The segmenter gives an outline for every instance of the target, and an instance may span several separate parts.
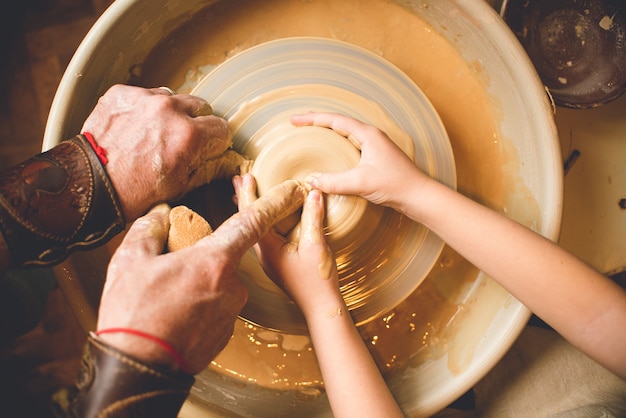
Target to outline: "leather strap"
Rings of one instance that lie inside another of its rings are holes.
[[[72,417],[89,418],[164,417],[176,417],[194,382],[194,377],[185,373],[166,370],[154,365],[147,364],[127,355],[103,342],[93,334],[89,334],[81,370],[77,381],[78,393],[73,402],[70,413]]]
[[[106,242],[125,228],[125,220],[114,189],[100,161],[86,139],[81,134],[49,150],[4,171],[0,176],[0,229],[11,255],[13,265],[27,266],[32,265],[51,266],[62,261],[75,249],[90,249]]]

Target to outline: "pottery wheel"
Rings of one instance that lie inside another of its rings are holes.
[[[294,128],[287,120],[290,114],[312,111],[326,111],[343,113],[383,129],[427,174],[452,187],[457,186],[453,154],[446,132],[434,108],[414,82],[393,65],[374,53],[345,42],[324,38],[296,37],[267,42],[244,51],[221,64],[200,81],[192,93],[205,99],[212,105],[215,114],[228,119],[233,135],[234,149],[255,161],[251,170],[257,181],[259,195],[286,179],[303,179],[313,171],[345,171],[357,165],[360,157],[359,149],[344,137],[331,130],[317,127]],[[441,240],[424,227],[389,209],[353,196],[326,196],[325,234],[337,258],[341,291],[356,324],[362,324],[391,309],[413,292],[431,269],[443,247]],[[239,267],[239,273],[249,290],[249,301],[240,315],[243,319],[259,326],[289,333],[307,333],[304,318],[297,307],[263,272],[254,253],[251,249],[244,257]],[[214,196],[211,205],[226,204],[232,196]],[[297,214],[290,227],[298,222]]]

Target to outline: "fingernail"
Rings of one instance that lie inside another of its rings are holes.
[[[242,181],[242,177],[238,175],[233,175],[231,182],[236,193],[238,189],[239,189]]]
[[[318,186],[318,182],[317,180],[322,174],[319,172],[312,172],[314,173],[310,173],[304,180],[304,182],[309,184],[313,187],[317,187]]]
[[[321,198],[321,194],[318,190],[314,189],[312,189],[309,193],[307,197],[308,197],[308,199],[318,202],[319,202]]]
[[[170,210],[170,206],[166,203],[161,203],[159,204],[158,204],[151,209],[150,212],[157,213],[169,213]]]

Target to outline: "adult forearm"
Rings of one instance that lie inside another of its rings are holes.
[[[194,380],[193,376],[141,361],[117,350],[96,337],[90,335],[85,352],[81,371],[78,380],[78,392],[71,406],[70,416],[77,418],[103,417],[111,418],[135,416],[140,417],[175,417],[187,397]]]
[[[61,261],[73,250],[79,248],[89,249],[103,243],[124,229],[125,221],[115,192],[104,169],[90,145],[83,136],[79,135],[71,140],[65,141],[53,148],[4,171],[0,176],[0,231],[5,245],[0,247],[0,260],[5,266],[50,266]]]

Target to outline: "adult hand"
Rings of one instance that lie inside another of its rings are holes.
[[[102,96],[83,126],[82,131],[91,133],[98,144],[106,150],[108,159],[106,170],[117,193],[127,222],[129,222],[146,213],[148,209],[156,203],[176,200],[191,190],[210,181],[206,176],[211,173],[201,169],[207,162],[223,153],[233,144],[228,123],[223,119],[211,114],[211,107],[201,98],[182,94],[170,95],[165,89],[157,88],[151,89],[122,85],[114,85]]]
[[[340,134],[358,142],[361,148],[361,158],[358,166],[350,170],[336,173],[316,173],[310,185],[328,194],[339,194],[358,195],[376,204],[385,205],[404,213],[403,209],[407,196],[405,185],[410,182],[414,185],[422,185],[431,179],[420,170],[408,156],[382,131],[375,127],[340,114],[311,112],[305,114],[293,115],[290,120],[294,126],[318,126],[332,129]]]
[[[269,193],[231,217],[212,233],[189,247],[170,253],[162,254],[169,230],[169,205],[159,205],[133,223],[111,260],[100,304],[97,329],[130,328],[151,334],[171,344],[182,356],[192,373],[200,372],[223,349],[232,334],[235,319],[247,299],[247,291],[235,271],[244,253],[256,243],[277,222],[299,208],[305,198],[305,188],[295,187],[283,189],[284,193]],[[141,360],[174,366],[174,362],[160,346],[138,336],[122,333],[106,333],[99,336],[113,346]]]
[[[258,257],[266,274],[296,302],[308,320],[318,312],[327,315],[344,306],[339,289],[337,268],[334,256],[326,241],[323,228],[324,206],[322,194],[317,190],[311,190],[304,203],[298,242],[290,242],[272,229],[259,242],[255,248]],[[256,200],[256,185],[252,175],[246,173],[235,185],[238,197],[239,209],[243,210]]]
[[[193,373],[200,371],[223,349],[231,335],[235,319],[247,299],[247,290],[234,272],[242,255],[255,241],[253,236],[238,236],[231,240],[224,240],[225,229],[232,228],[236,225],[224,225],[224,229],[188,248],[172,253],[162,254],[169,230],[169,206],[161,204],[133,223],[111,260],[100,304],[97,329],[122,328],[131,328],[151,334],[168,342],[180,353]],[[168,354],[157,345],[140,337],[128,334],[101,334],[102,339],[119,349],[144,361],[171,365],[175,364]]]

